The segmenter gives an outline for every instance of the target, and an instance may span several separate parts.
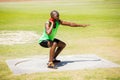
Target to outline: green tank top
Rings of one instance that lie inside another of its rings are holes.
[[[58,28],[60,24],[60,22],[59,21],[55,21],[55,25],[56,24],[54,29],[53,27],[51,34],[48,35],[46,32],[45,27],[43,33],[38,42],[40,43],[44,40],[49,40],[53,41],[56,35]]]

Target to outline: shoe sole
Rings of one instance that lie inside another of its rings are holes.
[[[48,68],[53,69],[57,69],[57,67],[49,66],[48,67]]]

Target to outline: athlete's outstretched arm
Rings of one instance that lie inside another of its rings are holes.
[[[61,20],[61,25],[63,25],[73,27],[86,27],[90,25],[87,24],[78,24],[70,22],[64,21]]]

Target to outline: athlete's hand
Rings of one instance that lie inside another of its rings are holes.
[[[89,24],[86,24],[82,25],[82,27],[86,27],[91,25]]]

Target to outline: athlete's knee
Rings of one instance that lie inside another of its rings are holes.
[[[48,47],[52,47],[52,46],[56,47],[57,45],[57,43],[55,42],[48,41]]]
[[[66,43],[65,42],[63,47],[66,47]]]
[[[60,47],[65,48],[66,47],[66,43],[62,42],[62,46]]]
[[[58,42],[58,47],[64,48],[66,45],[67,44],[61,41]]]
[[[59,45],[55,42],[54,41],[52,45],[54,46],[56,46]]]
[[[48,48],[52,46],[54,44],[50,41],[48,41]]]

